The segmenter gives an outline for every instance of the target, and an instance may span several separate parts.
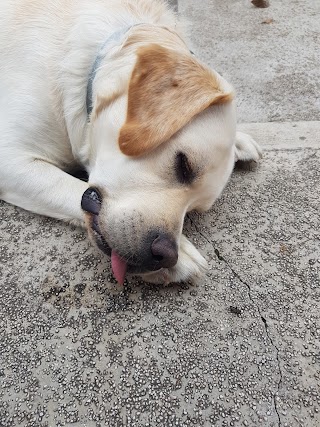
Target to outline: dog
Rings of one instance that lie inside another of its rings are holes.
[[[127,273],[141,276],[148,282],[165,283],[192,280],[206,270],[206,260],[182,233],[185,214],[192,210],[207,211],[220,195],[230,176],[237,160],[258,161],[261,155],[260,147],[250,136],[236,131],[236,116],[233,88],[224,78],[201,62],[188,48],[183,26],[173,11],[162,0],[15,0],[1,0],[0,17],[0,199],[35,213],[85,226],[92,241],[111,258],[113,272],[119,283],[123,283]],[[80,167],[88,172],[88,182],[75,178],[70,172]]]

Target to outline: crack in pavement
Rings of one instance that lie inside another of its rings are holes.
[[[221,255],[216,248],[214,251],[219,261],[223,261],[231,271],[234,275],[241,283],[247,287],[249,299],[256,308],[264,325],[265,332],[272,346],[275,350],[279,374],[279,380],[277,384],[277,391],[273,394],[273,398],[275,410],[278,418],[278,423],[279,427],[281,426],[281,420],[278,408],[277,401],[277,395],[280,389],[283,378],[282,373],[279,356],[279,350],[273,341],[273,340],[269,333],[269,329],[267,321],[265,317],[263,316],[259,307],[255,302],[252,296],[251,292],[251,288],[249,284],[242,279],[238,273],[234,270],[226,259]],[[201,234],[204,238],[203,234]],[[208,239],[207,240],[209,243]]]
[[[187,217],[196,230],[214,249],[214,252],[219,261],[223,261],[231,271],[236,278],[246,287],[248,291],[248,295],[250,300],[256,309],[263,323],[266,334],[272,346],[275,350],[276,358],[279,374],[279,380],[277,384],[277,389],[273,396],[273,400],[275,409],[278,419],[278,426],[281,427],[281,421],[280,414],[278,409],[277,400],[277,396],[281,386],[283,379],[282,371],[280,362],[279,353],[279,348],[277,347],[269,333],[269,327],[266,318],[263,316],[259,307],[255,302],[252,296],[251,287],[247,282],[242,279],[240,275],[236,272],[226,259],[220,254],[219,250],[214,247],[213,242],[208,239],[199,229],[190,216]]]

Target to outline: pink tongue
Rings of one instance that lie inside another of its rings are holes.
[[[126,261],[122,258],[113,250],[112,249],[111,260],[111,264],[113,273],[115,277],[119,284],[123,285],[124,283],[127,270],[127,265]]]

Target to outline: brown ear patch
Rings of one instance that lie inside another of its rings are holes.
[[[202,112],[211,105],[228,102],[233,99],[232,91],[224,91],[216,75],[187,54],[167,49],[155,44],[138,49],[138,59],[132,74],[129,86],[127,118],[125,123],[120,132],[119,145],[122,152],[129,156],[138,156],[154,149],[171,137],[183,127],[196,115]]]

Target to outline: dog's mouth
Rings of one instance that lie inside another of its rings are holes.
[[[102,234],[98,223],[98,215],[92,215],[91,218],[92,219],[91,226],[91,230],[93,231],[93,235],[96,243],[99,249],[109,256],[111,257],[112,251],[112,250],[108,243]]]
[[[91,227],[94,237],[96,243],[99,249],[103,251],[106,254],[111,257],[111,265],[113,273],[118,283],[122,285],[124,283],[126,275],[128,271],[132,270],[131,266],[130,266],[126,260],[122,257],[114,250],[110,246],[102,234],[99,226],[98,219],[98,215],[94,214],[93,213]]]
[[[82,209],[88,214],[89,222],[88,227],[91,233],[90,233],[99,249],[106,254],[111,257],[111,265],[114,276],[119,284],[123,285],[127,273],[136,274],[142,274],[148,272],[141,266],[130,263],[115,250],[108,243],[101,231],[99,224],[99,213],[101,208],[102,198],[100,192],[94,188],[88,188],[83,195],[81,203]],[[151,270],[155,271],[161,269],[156,266]]]
[[[132,274],[143,274],[150,273],[150,271],[146,271],[142,266],[132,263],[128,261],[123,257],[114,249],[112,249],[106,240],[101,231],[99,225],[98,215],[93,214],[91,217],[91,229],[94,240],[99,249],[110,257],[111,257],[111,266],[113,274],[119,284],[123,285],[126,277],[127,273]],[[156,265],[151,271],[156,271],[161,269],[161,267],[157,268]]]

